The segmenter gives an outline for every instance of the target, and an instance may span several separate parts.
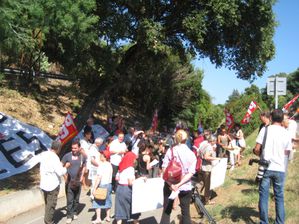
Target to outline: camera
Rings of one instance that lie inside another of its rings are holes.
[[[256,163],[259,165],[257,175],[255,180],[258,184],[262,179],[264,174],[268,167],[270,163],[270,161],[263,159],[250,159],[249,161],[249,165],[253,165],[251,164]]]

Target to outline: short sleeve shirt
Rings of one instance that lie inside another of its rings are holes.
[[[289,151],[292,150],[292,146],[291,139],[287,130],[281,126],[277,125],[269,125],[268,128],[265,145],[263,149],[264,150],[263,155],[264,155],[264,159],[270,161],[270,166],[269,164],[268,170],[276,171],[285,172],[285,151]],[[256,142],[262,145],[265,132],[265,127],[263,127],[259,133],[258,138],[257,136]]]

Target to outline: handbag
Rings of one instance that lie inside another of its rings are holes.
[[[107,194],[108,192],[107,188],[98,187],[95,191],[94,194],[93,193],[95,199],[100,200],[105,200],[107,198]]]
[[[180,182],[182,177],[182,168],[181,163],[177,161],[177,159],[173,154],[173,148],[171,148],[171,151],[172,157],[165,170],[163,174],[163,179],[167,182],[171,184],[176,184]]]

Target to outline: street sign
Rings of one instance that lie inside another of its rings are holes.
[[[277,95],[286,95],[286,81],[287,83],[286,77],[269,77],[267,81],[267,95],[275,95],[275,90]]]
[[[278,107],[278,95],[286,95],[286,77],[275,77],[277,76],[269,78],[268,77],[267,84],[267,95],[274,95],[275,97],[275,109],[279,108]]]

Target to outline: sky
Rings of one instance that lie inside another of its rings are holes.
[[[274,58],[269,62],[267,64],[267,69],[262,77],[258,77],[253,83],[260,88],[265,88],[267,83],[267,79],[269,76],[281,73],[293,73],[299,66],[299,0],[278,0],[273,8],[278,25],[275,30],[275,34],[273,39],[276,50]],[[252,86],[249,82],[237,78],[235,72],[224,68],[216,69],[214,65],[210,63],[210,59],[201,59],[194,62],[195,67],[204,70],[204,78],[202,84],[203,88],[211,95],[213,104],[224,104],[228,98],[232,93],[234,89],[238,89],[239,93],[243,93],[246,88]]]

